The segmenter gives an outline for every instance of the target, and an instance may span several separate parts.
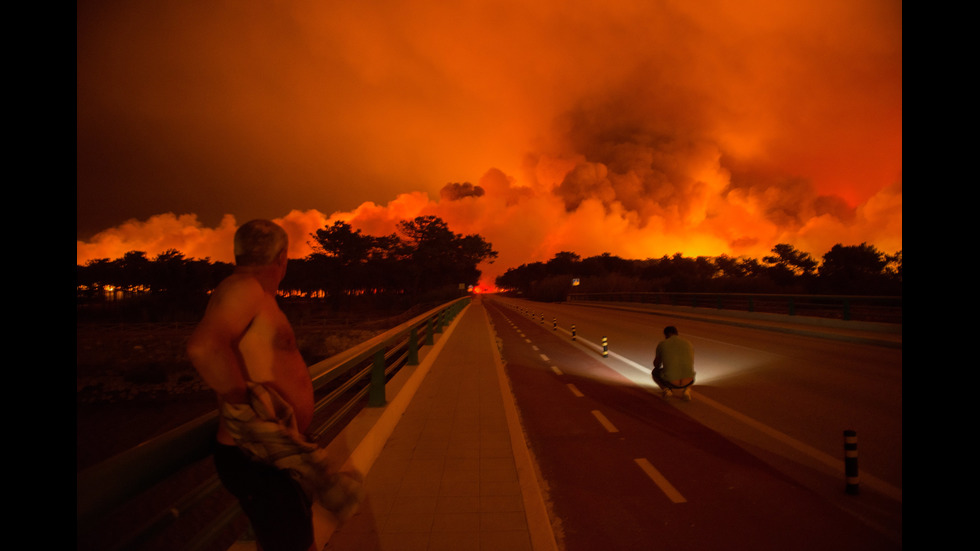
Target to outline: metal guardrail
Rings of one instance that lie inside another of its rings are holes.
[[[310,430],[314,442],[333,430],[367,400],[367,407],[382,407],[386,402],[385,383],[401,366],[417,364],[420,348],[434,343],[435,336],[468,304],[470,298],[464,297],[432,309],[361,344],[310,366],[316,397],[314,419],[315,427]],[[78,474],[76,523],[80,550],[87,536],[98,531],[108,516],[151,488],[169,479],[189,466],[207,458],[212,453],[218,422],[217,410],[119,454]],[[174,524],[179,517],[205,500],[221,486],[214,472],[173,502],[159,505],[157,512],[144,518],[140,524],[112,543],[111,549],[134,549]],[[185,548],[189,550],[206,548],[219,532],[242,512],[235,504],[218,514]]]
[[[902,324],[902,296],[818,295],[729,293],[613,292],[599,293],[573,293],[568,295],[568,301],[609,301],[696,307],[820,317],[848,320],[875,321]]]

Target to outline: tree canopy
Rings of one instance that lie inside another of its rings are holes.
[[[902,295],[902,254],[885,255],[867,244],[852,246],[836,245],[822,257],[822,262],[788,244],[778,244],[761,261],[754,258],[723,255],[715,257],[685,257],[679,253],[658,259],[626,260],[606,253],[583,259],[573,252],[563,251],[547,262],[536,262],[509,269],[495,281],[498,287],[519,292],[530,298],[545,300],[563,300],[572,289],[574,279],[578,281],[577,292],[644,291],[652,292],[783,293]]]
[[[778,244],[761,260],[748,257],[686,257],[679,253],[657,259],[629,260],[607,253],[585,258],[571,251],[562,251],[546,262],[534,262],[509,269],[495,280],[498,288],[520,292],[532,299],[563,300],[572,289],[573,279],[579,280],[578,292],[641,291],[730,293],[734,292],[891,295],[902,295],[902,251],[889,256],[865,243],[854,246],[836,245],[819,260],[789,245]],[[457,234],[439,217],[425,216],[399,222],[396,234],[369,236],[340,220],[309,235],[313,252],[304,259],[290,259],[281,289],[286,294],[327,298],[341,308],[355,297],[371,296],[402,297],[406,303],[456,293],[480,282],[479,263],[494,261],[499,254],[482,236]],[[113,295],[166,297],[167,304],[182,302],[204,304],[208,292],[235,268],[231,264],[186,258],[180,251],[171,249],[150,260],[143,251],[129,251],[120,260],[98,259],[76,268],[78,300],[104,300],[111,288]]]
[[[434,216],[424,216],[398,223],[398,233],[380,236],[367,235],[340,220],[310,234],[312,253],[303,259],[290,259],[280,289],[287,293],[328,297],[339,307],[348,302],[349,297],[365,295],[407,296],[411,300],[435,293],[456,293],[478,283],[481,273],[477,267],[481,262],[493,262],[498,254],[482,236],[455,234],[442,219]],[[104,297],[107,289],[128,295],[158,295],[203,297],[235,268],[230,264],[188,259],[178,250],[168,250],[151,260],[141,251],[131,251],[118,260],[99,259],[77,267],[76,276],[79,300]]]

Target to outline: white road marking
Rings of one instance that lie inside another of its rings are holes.
[[[706,405],[758,431],[763,433],[829,467],[844,473],[844,462],[749,417],[741,413],[699,394],[697,401]],[[902,502],[902,490],[872,475],[861,472],[862,484],[872,488],[893,499]],[[615,358],[624,364],[649,376],[651,368],[637,363],[612,351],[608,351],[608,357]],[[577,335],[574,344],[602,353],[602,347]],[[641,382],[634,378],[626,376],[651,393],[658,393],[659,389],[651,381]],[[592,412],[602,423],[605,418],[597,411]],[[560,331],[571,337],[572,332],[559,327]],[[640,462],[646,460],[636,460],[640,467],[645,467]],[[553,371],[558,369],[552,365]],[[613,432],[619,432],[614,428]]]
[[[786,445],[839,472],[844,472],[844,461],[831,456],[747,416],[702,395],[698,395],[697,401],[706,405],[752,428],[769,436]],[[862,483],[897,501],[902,503],[902,490],[872,475],[862,472]],[[613,357],[628,366],[645,373],[649,374],[652,370],[614,352],[608,351],[609,357]],[[602,351],[602,347],[583,339],[579,339],[575,342],[583,343],[598,352]],[[650,385],[640,385],[652,393],[658,393],[659,389],[650,381]]]
[[[569,389],[572,393],[574,395],[577,397],[584,397],[584,394],[580,391],[577,388],[574,384],[568,383],[567,385]]]
[[[618,433],[619,431],[600,411],[596,410],[592,410],[592,414],[607,431],[611,433]]]
[[[645,472],[673,503],[683,503],[687,501],[647,459],[643,458],[633,459],[637,465]]]
[[[703,403],[749,426],[810,457],[840,472],[845,472],[844,461],[831,456],[730,408],[700,394],[696,398],[698,402]],[[862,483],[872,487],[889,497],[902,503],[902,490],[884,481],[866,473],[861,472]]]

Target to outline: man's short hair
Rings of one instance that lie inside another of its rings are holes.
[[[234,237],[234,244],[235,264],[241,266],[265,266],[273,264],[278,256],[288,246],[288,237],[285,231],[278,225],[268,220],[257,219],[242,224],[237,230]]]
[[[666,327],[665,327],[663,332],[664,332],[665,337],[669,337],[672,335],[677,335],[679,334],[677,329],[673,326],[668,326]]]

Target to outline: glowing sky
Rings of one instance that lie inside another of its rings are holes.
[[[902,248],[902,2],[893,0],[608,0],[468,0],[453,2],[190,1],[77,3],[77,261],[119,257],[133,249],[155,255],[173,246],[191,257],[230,261],[231,235],[237,224],[256,217],[276,219],[290,230],[295,258],[307,255],[308,233],[342,218],[368,234],[392,234],[398,220],[433,213],[459,234],[480,233],[501,253],[489,275],[566,250],[586,256],[608,252],[629,258],[730,254],[763,257],[776,243],[789,243],[818,257],[836,244],[868,243],[889,254]]]

